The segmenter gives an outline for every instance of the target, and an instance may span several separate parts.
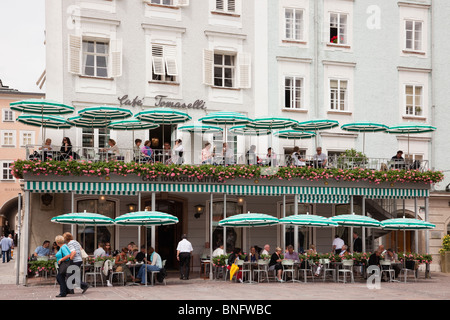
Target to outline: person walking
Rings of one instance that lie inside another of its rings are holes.
[[[60,248],[55,256],[58,264],[58,273],[56,277],[57,281],[60,286],[60,293],[55,297],[59,298],[66,297],[70,290],[68,289],[66,281],[67,269],[70,264],[70,257],[71,253],[69,248],[64,242],[64,236],[58,235],[55,239],[55,241]]]
[[[180,279],[183,280],[189,280],[189,274],[191,254],[193,250],[192,244],[187,240],[187,236],[188,235],[184,234],[182,236],[182,240],[178,243],[177,250],[177,260],[179,261],[180,265]]]
[[[9,237],[4,236],[0,242],[0,244],[2,252],[2,262],[5,263],[5,259],[6,257],[6,262],[8,262],[8,264],[11,259],[11,249],[13,246],[13,241],[11,237],[11,235],[7,236]]]
[[[89,286],[87,283],[83,282],[82,281],[81,264],[82,266],[81,246],[75,239],[74,241],[72,234],[69,232],[67,232],[63,234],[64,239],[70,251],[70,265],[75,265],[79,267],[80,269],[80,288],[82,289],[82,293],[85,293]]]

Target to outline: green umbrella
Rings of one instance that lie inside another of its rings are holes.
[[[325,119],[314,119],[294,124],[291,128],[295,130],[308,131],[314,131],[316,134],[316,140],[315,138],[316,148],[318,145],[317,136],[317,132],[320,131],[324,130],[328,130],[339,126],[339,122],[335,120]]]
[[[279,219],[280,224],[299,226],[314,227],[334,227],[338,226],[338,223],[330,220],[330,219],[321,216],[306,214],[300,215],[294,215],[287,217]]]
[[[316,136],[316,133],[312,132],[305,131],[291,130],[283,130],[276,132],[274,135],[278,137],[278,138],[291,140],[304,139],[308,139],[312,138]]]
[[[76,116],[67,119],[67,122],[71,124],[76,127],[85,128],[93,128],[91,129],[98,128],[106,128],[110,122],[109,120],[105,119],[93,119],[85,118],[80,116]]]
[[[29,99],[27,100],[19,101],[10,103],[10,108],[11,110],[23,112],[35,114],[46,115],[69,114],[74,112],[75,108],[52,100],[40,99]]]
[[[179,222],[178,218],[172,215],[166,213],[155,211],[146,211],[131,212],[120,216],[115,219],[115,224],[125,226],[143,226],[145,227],[171,225]],[[145,282],[147,286],[147,272],[145,272]],[[147,238],[145,244],[147,254]]]
[[[357,215],[353,213],[354,214],[340,215],[334,216],[330,218],[329,218],[332,222],[336,222],[337,224],[341,226],[356,227],[380,227],[381,223],[378,221],[374,219],[367,216],[359,215]]]
[[[94,107],[90,107],[80,110],[78,113],[81,117],[91,119],[100,119],[112,121],[112,120],[125,119],[130,117],[133,115],[130,110],[113,106],[98,106]]]
[[[423,123],[417,123],[409,122],[399,125],[390,127],[387,131],[388,133],[395,134],[407,134],[408,136],[408,156],[409,154],[409,135],[412,134],[417,134],[433,132],[438,129],[437,128]]]
[[[242,125],[240,126],[234,126],[229,129],[229,131],[235,134],[246,136],[262,136],[269,135],[273,132],[269,129],[265,128],[253,128],[246,126]]]
[[[370,122],[357,122],[355,123],[351,123],[341,126],[341,129],[346,131],[353,132],[363,132],[363,154],[365,151],[365,133],[368,132],[386,132],[389,128],[389,127],[383,124],[376,123]]]
[[[235,112],[223,111],[219,112],[214,112],[207,115],[199,119],[199,121],[205,124],[214,125],[222,125],[225,127],[224,132],[223,141],[227,143],[227,125],[233,125],[231,126],[242,125],[248,125],[254,121],[243,114]]]
[[[187,125],[179,127],[178,128],[179,131],[193,133],[214,133],[223,132],[223,129],[219,127],[215,126],[199,124],[195,124],[191,125]]]
[[[247,125],[249,128],[262,129],[267,129],[271,130],[276,129],[285,129],[293,126],[299,123],[298,121],[292,119],[279,117],[264,117],[260,118],[257,118]]]

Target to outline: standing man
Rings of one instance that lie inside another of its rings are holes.
[[[13,246],[13,242],[11,234],[7,237],[3,237],[1,241],[0,240],[0,244],[2,251],[2,262],[5,263],[5,256],[8,264],[11,258],[11,249]]]
[[[336,253],[334,254],[339,254],[341,252],[342,248],[343,247],[345,243],[344,242],[339,236],[340,235],[335,235],[335,239],[333,241],[332,246],[332,250]]]
[[[353,252],[362,252],[362,241],[358,234],[355,231],[353,234]]]
[[[177,250],[177,260],[179,261],[180,265],[180,279],[183,280],[189,280],[189,276],[190,262],[191,254],[193,250],[192,244],[187,240],[187,236],[188,235],[184,234],[182,236],[182,240],[178,243]]]

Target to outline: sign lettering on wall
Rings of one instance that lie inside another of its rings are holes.
[[[169,108],[188,109],[206,109],[206,102],[202,100],[198,99],[192,103],[179,102],[167,101],[165,100],[166,96],[160,95],[155,97],[155,107],[165,107]],[[127,95],[123,95],[122,97],[118,97],[119,102],[121,106],[142,107],[143,105],[144,98],[139,98],[138,96],[131,98]]]

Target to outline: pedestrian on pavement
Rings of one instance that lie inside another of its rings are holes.
[[[5,257],[8,263],[11,259],[11,249],[13,246],[13,242],[11,234],[8,237],[4,236],[0,242],[0,244],[2,251],[2,262],[5,263]]]
[[[185,280],[189,280],[189,274],[190,264],[191,254],[193,250],[192,244],[187,240],[187,236],[188,235],[184,234],[182,236],[182,240],[178,243],[177,250],[177,259],[180,263],[180,279]]]
[[[71,253],[70,258],[71,265],[75,265],[79,267],[81,271],[82,260],[81,251],[81,245],[75,240],[73,238],[72,234],[68,232],[66,232],[63,236]],[[89,286],[87,283],[81,281],[82,279],[82,274],[80,270],[80,286],[82,290],[82,293],[85,293]]]
[[[66,297],[70,290],[68,289],[66,281],[67,269],[70,264],[70,257],[71,253],[69,248],[64,242],[64,236],[58,235],[55,239],[55,241],[60,248],[58,252],[57,252],[55,256],[58,264],[58,273],[56,277],[57,281],[60,286],[60,293],[55,297],[59,298]]]

